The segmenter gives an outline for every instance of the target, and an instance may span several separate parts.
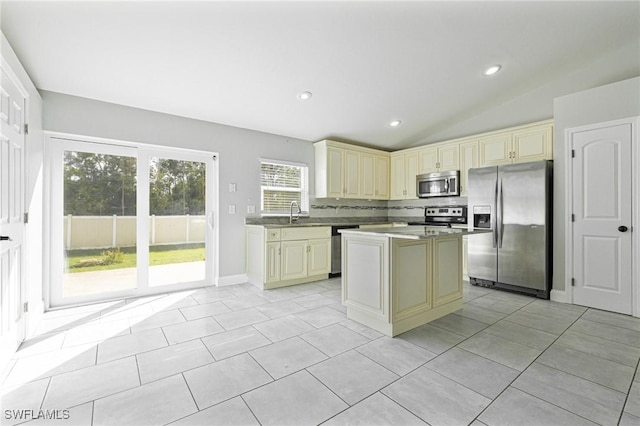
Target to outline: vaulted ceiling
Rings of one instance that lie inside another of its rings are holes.
[[[554,97],[640,75],[640,2],[600,2],[372,1],[300,2],[110,1],[36,2],[3,0],[0,4],[2,30],[37,87],[46,90],[308,140],[331,138],[393,150],[552,117]],[[501,71],[490,77],[482,75],[485,67],[500,63]],[[307,101],[298,98],[304,90],[313,94]],[[396,128],[388,125],[393,119],[402,121]]]

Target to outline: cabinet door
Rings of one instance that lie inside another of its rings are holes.
[[[459,170],[459,148],[458,144],[454,144],[438,148],[438,168],[440,171],[444,171]]]
[[[296,240],[292,241],[281,241],[281,266],[280,275],[282,281],[287,280],[303,278],[307,276],[308,252],[308,240]]]
[[[503,133],[479,140],[479,157],[480,167],[508,164],[512,163],[511,156],[511,133]]]
[[[460,183],[461,195],[467,195],[468,175],[469,168],[477,168],[479,163],[478,158],[478,141],[471,141],[460,144]]]
[[[431,260],[432,240],[412,240],[392,239],[392,301],[391,312],[393,320],[399,320],[432,309],[432,298],[431,289],[432,281]]]
[[[433,306],[438,306],[462,297],[462,258],[461,254],[462,248],[462,237],[453,237],[451,238],[442,238],[434,239],[433,248]]]
[[[422,174],[436,172],[438,169],[438,148],[427,148],[419,151],[418,155],[419,157],[419,161],[418,174]]]
[[[280,280],[280,265],[281,261],[280,257],[280,242],[270,242],[266,243],[265,264],[264,280],[267,283],[278,281]]]
[[[308,257],[309,255],[308,264],[308,275],[310,276],[330,273],[331,269],[331,238],[325,239],[308,240]]]
[[[462,247],[462,279],[467,281],[469,280],[468,275],[467,261],[468,257],[468,236],[463,236]]]
[[[376,175],[376,158],[373,154],[361,153],[360,156],[360,173],[359,177],[360,185],[360,191],[359,191],[361,198],[370,199],[376,198],[375,187],[377,182]]]
[[[395,156],[391,156],[391,189],[390,200],[400,200],[405,198],[405,188],[406,184],[405,171],[405,155],[399,155]]]
[[[517,131],[513,133],[513,162],[528,162],[549,159],[553,158],[552,125],[543,125]]]
[[[344,170],[344,150],[331,147],[327,147],[327,197],[340,198],[344,195],[344,176],[343,174]]]
[[[418,153],[413,153],[405,155],[405,184],[404,199],[417,199],[416,183],[416,179],[418,162]]]
[[[375,156],[375,168],[374,191],[375,195],[374,198],[377,199],[388,200],[390,196],[389,189],[390,185],[389,180],[390,164],[389,157],[385,156]]]
[[[345,165],[344,172],[344,198],[359,198],[359,153],[354,151],[344,150],[344,161]]]

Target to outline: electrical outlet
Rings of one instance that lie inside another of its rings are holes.
[[[255,214],[255,205],[248,205],[247,208],[247,213],[250,214]]]
[[[236,206],[234,205],[229,205],[228,208],[228,213],[231,214],[236,214]]]

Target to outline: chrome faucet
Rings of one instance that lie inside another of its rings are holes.
[[[297,201],[296,202],[295,200],[290,203],[290,209],[289,224],[291,224],[299,219],[299,215],[301,214],[301,210],[299,205]],[[297,208],[297,215],[294,220],[293,213],[293,209],[294,203]]]

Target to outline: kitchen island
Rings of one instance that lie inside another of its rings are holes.
[[[347,317],[389,336],[394,336],[458,310],[462,307],[462,236],[483,233],[487,231],[424,226],[408,226],[399,228],[355,229],[341,230],[342,236],[342,300],[347,309]]]

